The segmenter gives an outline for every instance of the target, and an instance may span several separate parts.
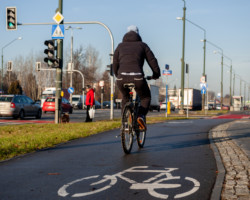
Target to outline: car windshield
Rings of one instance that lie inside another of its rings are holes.
[[[47,97],[46,102],[55,102],[55,98],[48,98]]]
[[[0,102],[11,102],[13,98],[14,97],[6,96],[1,96],[0,98]]]

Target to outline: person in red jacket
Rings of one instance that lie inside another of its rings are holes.
[[[86,114],[86,118],[85,122],[92,122],[92,120],[89,115],[89,111],[91,107],[92,108],[94,104],[95,100],[94,99],[94,91],[90,85],[87,85],[86,88],[86,93],[87,91],[86,96],[86,103],[87,109]]]

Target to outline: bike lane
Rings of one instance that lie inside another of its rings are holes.
[[[181,199],[209,199],[211,194],[216,177],[217,171],[215,159],[209,143],[208,134],[209,130],[219,124],[230,121],[227,119],[201,119],[197,120],[191,120],[169,121],[164,123],[149,125],[146,141],[145,148],[139,151],[135,142],[130,155],[124,155],[121,145],[120,139],[114,136],[119,134],[119,130],[110,131],[86,138],[73,141],[56,147],[13,159],[9,161],[0,163],[0,199],[103,199]],[[90,185],[94,182],[99,183],[95,185]],[[82,196],[84,193],[89,195]]]

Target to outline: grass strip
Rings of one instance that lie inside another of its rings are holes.
[[[0,161],[12,158],[16,156],[37,151],[46,148],[53,147],[59,144],[72,140],[85,137],[102,132],[118,128],[122,125],[120,119],[114,120],[99,121],[90,123],[79,123],[57,124],[27,124],[23,125],[3,126],[0,127]],[[168,120],[187,119],[184,117],[147,117],[147,123],[149,124],[162,122]]]

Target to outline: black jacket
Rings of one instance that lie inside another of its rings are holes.
[[[114,53],[113,62],[113,67],[115,75],[117,78],[123,72],[127,73],[132,72],[137,73],[141,73],[143,77],[144,75],[143,68],[145,58],[153,72],[153,77],[155,78],[159,78],[160,76],[160,68],[159,68],[157,60],[152,52],[146,43],[142,42],[142,40],[140,36],[136,33],[132,31],[130,31],[124,35],[122,43],[119,44]]]

